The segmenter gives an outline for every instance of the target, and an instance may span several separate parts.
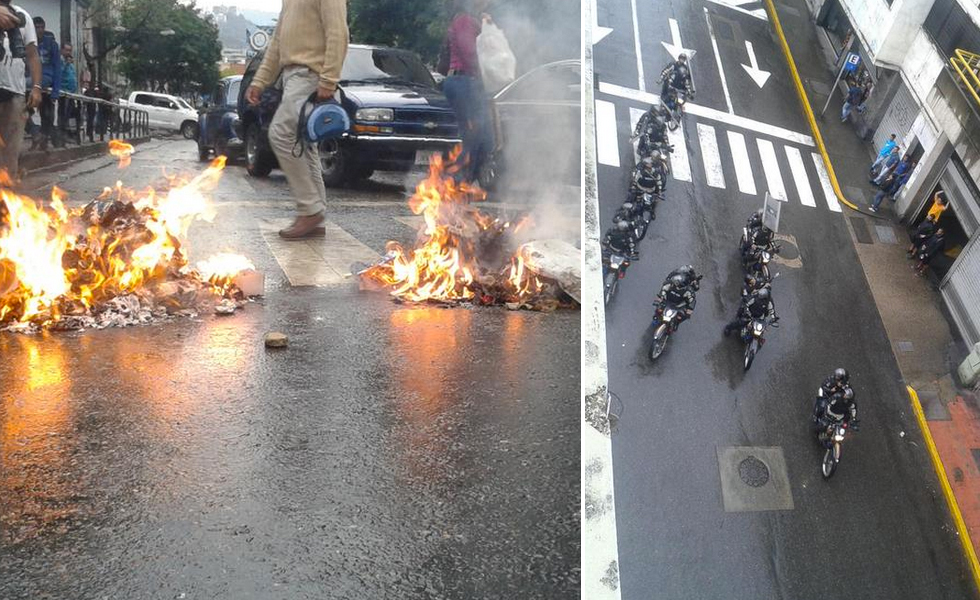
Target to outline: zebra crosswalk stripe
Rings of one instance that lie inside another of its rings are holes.
[[[751,167],[744,136],[740,133],[728,130],[727,134],[739,190],[743,193],[755,196],[757,191],[754,179],[752,174]]]
[[[780,172],[773,143],[768,140],[758,138],[757,142],[769,193],[773,197],[782,201],[786,201],[787,197]]]
[[[683,121],[680,126],[674,131],[668,131],[668,142],[674,149],[670,156],[671,172],[674,179],[681,181],[692,182],[691,170],[684,133]]]
[[[706,180],[707,184],[711,187],[720,188],[725,188],[725,183],[720,154],[719,151],[715,128],[698,122],[697,128]]]
[[[595,107],[597,158],[599,164],[614,167],[620,167],[620,159],[618,141],[618,135],[616,119],[616,107],[612,102],[601,100],[595,100]]]
[[[812,158],[828,207],[831,211],[840,213],[842,210],[835,193],[821,155],[817,153],[811,153]]]
[[[628,136],[632,136],[640,119],[645,112],[644,110],[634,107],[630,107],[630,128],[628,132]],[[634,157],[634,163],[639,163],[639,155],[638,151],[639,141],[638,139],[632,142]]]
[[[797,148],[790,146],[785,146],[785,151],[790,167],[793,176],[794,182],[802,204],[809,207],[816,207],[816,205],[807,174],[801,153]]]

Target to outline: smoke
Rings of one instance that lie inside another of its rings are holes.
[[[503,30],[517,61],[517,77],[534,70],[511,94],[500,98],[497,107],[499,134],[503,141],[500,177],[491,197],[503,203],[530,204],[535,222],[534,234],[540,239],[555,237],[579,245],[581,226],[581,41],[581,0],[495,0],[488,9],[496,24]],[[537,67],[572,58],[576,63],[541,69]]]

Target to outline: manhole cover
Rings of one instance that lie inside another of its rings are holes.
[[[794,260],[800,258],[800,254],[798,248],[793,244],[785,240],[781,242],[781,249],[779,253],[779,257],[785,260]]]
[[[746,484],[752,487],[761,487],[767,483],[770,477],[768,467],[760,460],[754,456],[750,455],[741,461],[738,468],[740,478]]]

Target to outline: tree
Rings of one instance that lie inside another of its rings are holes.
[[[219,77],[217,64],[222,56],[216,23],[203,15],[194,5],[184,5],[176,0],[126,0],[122,7],[118,28],[110,32],[109,48],[116,44],[121,51],[120,70],[135,87],[176,94],[213,89]]]
[[[410,50],[419,54],[426,62],[435,63],[445,34],[449,13],[448,3],[429,0],[350,0],[348,19],[353,43],[385,45]]]

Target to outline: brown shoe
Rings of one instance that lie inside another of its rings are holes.
[[[322,224],[324,219],[322,213],[318,213],[313,215],[297,217],[293,224],[287,228],[279,231],[280,237],[291,240],[312,238],[325,236],[325,228]]]

